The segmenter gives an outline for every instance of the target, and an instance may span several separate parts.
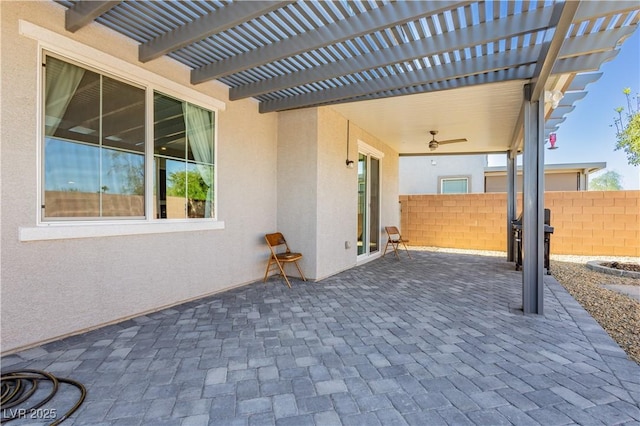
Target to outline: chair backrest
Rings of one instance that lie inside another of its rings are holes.
[[[266,233],[265,238],[268,244],[273,247],[280,245],[286,244],[286,241],[282,233],[278,232],[276,233],[267,234]]]
[[[290,250],[286,241],[282,233],[276,232],[277,233],[266,234],[265,239],[272,253],[276,254],[276,249],[280,246],[285,246],[285,252],[289,252]]]
[[[400,236],[400,233],[397,227],[395,226],[386,226],[385,229],[389,237]]]

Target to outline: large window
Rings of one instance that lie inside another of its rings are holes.
[[[154,102],[146,102],[148,88],[129,83],[51,56],[46,56],[44,110],[43,189],[42,217],[44,221],[63,220],[214,218],[214,146],[214,112],[153,91]],[[147,176],[148,164],[153,164],[153,176]],[[153,134],[153,141],[147,141]]]

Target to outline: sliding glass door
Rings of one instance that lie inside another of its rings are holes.
[[[380,223],[380,159],[370,154],[361,152],[358,158],[358,210],[357,231],[358,257],[362,258],[379,253]]]

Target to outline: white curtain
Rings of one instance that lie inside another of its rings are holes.
[[[209,111],[203,109],[185,102],[183,105],[183,110],[185,118],[185,123],[188,140],[195,159],[198,164],[196,166],[205,183],[208,187],[205,208],[205,218],[213,218],[214,192],[213,180],[214,176],[213,169],[214,160],[213,137],[213,114]]]
[[[76,91],[85,72],[82,68],[52,58],[48,58],[46,72],[46,87],[45,126],[47,136],[53,136],[58,128],[72,98]]]

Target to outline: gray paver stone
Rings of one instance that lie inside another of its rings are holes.
[[[599,325],[551,276],[545,276],[545,315],[515,314],[511,307],[521,304],[521,275],[505,259],[416,250],[410,259],[381,258],[314,283],[297,280],[291,290],[278,279],[250,284],[194,301],[3,357],[3,369],[49,369],[82,382],[87,388],[87,399],[68,422],[75,425],[175,425],[201,422],[217,426],[238,425],[318,425],[322,423],[363,424],[457,425],[512,422],[516,424],[640,424],[640,367],[627,357]],[[56,397],[62,404],[72,403],[73,397],[65,393]]]
[[[277,395],[273,397],[273,409],[276,420],[277,419],[294,416],[298,414],[298,411],[295,396],[291,394],[285,394]]]
[[[213,368],[208,371],[205,381],[205,385],[221,384],[226,382],[227,371],[227,367],[219,367],[217,368]]]
[[[356,399],[356,402],[361,412],[367,412],[379,410],[383,409],[392,409],[393,407],[389,399],[384,395],[372,395],[368,396],[364,396]]]
[[[271,398],[261,397],[242,401],[238,401],[237,406],[237,410],[239,414],[245,415],[271,411],[272,409]]]
[[[316,383],[316,388],[318,395],[323,395],[337,393],[342,393],[348,391],[347,386],[343,380],[328,380],[326,381],[321,381]]]
[[[511,425],[511,422],[505,417],[501,413],[494,409],[486,409],[488,410],[471,411],[467,415],[471,421],[478,425],[493,425],[495,426],[506,425],[504,426]]]

